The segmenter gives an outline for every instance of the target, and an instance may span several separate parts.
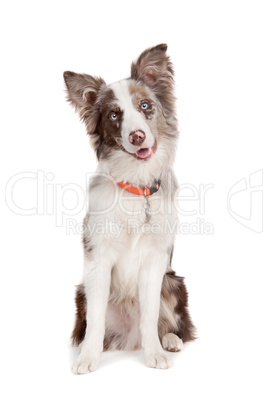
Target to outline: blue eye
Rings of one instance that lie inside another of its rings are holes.
[[[144,110],[146,110],[148,107],[148,103],[147,102],[143,102],[141,105],[141,109]]]
[[[114,121],[117,120],[117,114],[113,112],[111,112],[109,116],[110,119]]]

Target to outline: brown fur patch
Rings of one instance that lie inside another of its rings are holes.
[[[139,112],[141,112],[145,115],[146,119],[152,119],[153,116],[156,110],[156,106],[152,100],[151,97],[150,91],[147,90],[144,86],[137,82],[131,81],[130,81],[128,86],[130,94],[131,95],[133,104]],[[141,105],[145,100],[148,104],[148,108],[144,111],[141,107]]]
[[[74,329],[72,333],[72,338],[74,346],[75,345],[79,345],[83,340],[85,335],[86,327],[86,298],[83,285],[79,285],[77,288],[75,300],[76,306],[76,319]]]
[[[116,144],[119,139],[121,140],[121,128],[123,113],[120,108],[116,102],[113,91],[111,89],[107,91],[105,96],[102,100],[101,109],[102,107],[102,114],[100,122],[100,126],[103,137],[105,143],[109,146]],[[109,118],[110,113],[114,113],[117,115],[117,119],[114,121]]]
[[[113,150],[114,149],[121,149],[121,127],[122,123],[123,113],[117,103],[114,93],[111,89],[106,89],[101,95],[99,101],[100,116],[96,131],[96,135],[98,135],[98,140],[95,145],[95,149],[97,154],[98,160],[101,156],[101,158],[107,159]],[[116,121],[112,121],[108,116],[112,113],[116,113],[117,117]]]

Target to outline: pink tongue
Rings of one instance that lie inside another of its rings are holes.
[[[138,157],[143,159],[149,156],[151,152],[150,148],[143,148],[141,149],[136,153]]]

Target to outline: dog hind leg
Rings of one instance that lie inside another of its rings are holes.
[[[161,295],[160,311],[158,325],[158,332],[163,348],[170,351],[177,351],[181,350],[184,342],[196,339],[195,331],[196,331],[189,314],[188,309],[188,295],[186,287],[184,283],[184,278],[176,276],[174,271],[170,270],[164,275],[162,284]]]

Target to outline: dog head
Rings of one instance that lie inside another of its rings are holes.
[[[109,85],[101,78],[83,74],[78,74],[68,71],[64,72],[64,77],[67,89],[69,102],[75,107],[85,125],[98,158],[100,160],[109,158],[114,151],[122,152],[139,161],[148,161],[154,158],[161,140],[166,141],[177,136],[176,120],[174,107],[175,101],[173,90],[173,68],[169,58],[166,54],[167,45],[162,44],[155,47],[145,50],[131,66],[131,77]]]

